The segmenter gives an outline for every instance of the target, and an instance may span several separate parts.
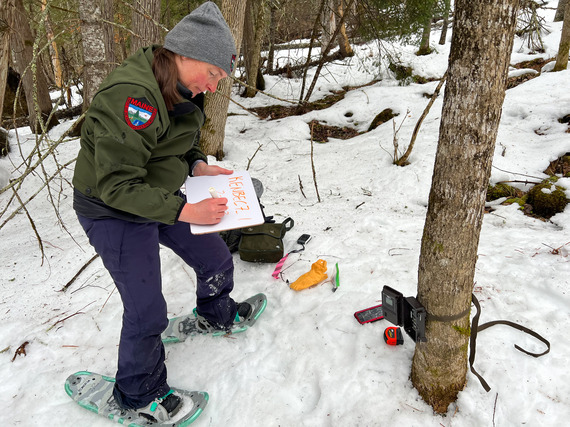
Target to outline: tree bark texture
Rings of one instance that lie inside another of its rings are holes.
[[[335,31],[336,27],[336,16],[335,9],[334,0],[326,0],[321,17],[321,25],[322,29],[321,34],[321,47],[323,51],[330,44],[332,36]]]
[[[555,15],[554,20],[554,22],[559,22],[564,20],[565,11],[568,0],[559,0],[559,1]]]
[[[513,43],[519,0],[457,0],[440,131],[428,208],[422,241],[418,275],[418,299],[427,310],[426,343],[417,343],[413,361],[411,377],[414,386],[422,397],[436,412],[444,413],[450,403],[454,402],[466,383],[467,353],[470,334],[470,307],[479,238],[496,137],[504,98],[509,61]]]
[[[438,44],[440,45],[444,45],[446,41],[447,36],[447,32],[449,24],[449,18],[451,10],[451,0],[445,0],[444,3],[443,19],[442,28],[440,35],[440,38]]]
[[[267,65],[266,70],[269,75],[274,69],[275,51],[275,35],[276,31],[275,29],[277,22],[276,18],[277,8],[276,3],[270,0],[269,5],[270,12],[269,23],[269,33],[268,37],[269,39],[268,43],[269,45],[268,50]]]
[[[83,111],[86,111],[90,105],[94,95],[105,78],[115,66],[115,59],[113,45],[112,31],[109,30],[109,25],[104,22],[104,20],[112,22],[112,0],[79,0],[79,13],[81,24],[81,28],[84,66],[83,71],[83,82],[84,86],[83,95]]]
[[[341,23],[341,27],[337,37],[337,41],[339,45],[339,50],[343,58],[344,57],[349,57],[354,56],[354,52],[350,44],[347,34],[345,20],[343,20],[344,12],[344,0],[336,0],[336,6],[337,14]]]
[[[133,0],[132,29],[135,35],[131,37],[131,54],[135,53],[139,48],[161,43],[163,38],[162,33],[156,23],[160,21],[161,0]]]
[[[15,67],[21,77],[29,113],[29,122],[30,128],[33,133],[42,133],[42,128],[40,124],[40,119],[44,122],[47,131],[59,123],[53,114],[50,121],[45,123],[52,111],[52,104],[46,79],[40,64],[38,48],[33,34],[29,24],[30,20],[21,0],[16,0],[13,18],[13,31],[11,35],[11,45],[15,61]]]
[[[4,99],[6,88],[8,72],[8,69],[11,62],[10,41],[11,30],[13,25],[12,14],[15,7],[14,0],[7,0],[0,3],[0,126],[3,113]]]
[[[255,89],[257,86],[258,75],[260,67],[261,52],[263,37],[265,33],[267,16],[266,9],[265,0],[247,0],[246,15],[246,19],[244,20],[243,43],[244,50],[243,54],[246,71],[246,82],[248,86],[245,90],[244,97],[254,97],[257,93]]]
[[[553,71],[557,71],[566,70],[568,65],[569,56],[570,48],[570,5],[568,2],[566,5],[563,24],[562,32],[558,50],[556,62]]]
[[[422,35],[419,49],[417,53],[418,56],[431,54],[430,43],[430,37],[432,25],[431,24],[431,18],[424,23]]]
[[[227,119],[227,114],[232,85],[232,79],[226,78],[220,81],[216,93],[207,93],[205,104],[206,121],[202,129],[200,143],[202,151],[207,155],[215,156],[217,160],[222,160],[224,156],[223,147],[223,143],[225,135],[225,127]],[[246,0],[223,0],[221,4],[221,11],[232,33],[236,44],[237,58],[239,58],[241,42],[242,41],[246,3]]]
[[[57,45],[50,20],[49,13],[45,12],[45,23],[46,33],[49,44],[49,51],[53,72],[54,82],[57,87],[61,88],[63,83],[62,76],[62,69]],[[42,0],[41,4],[42,6],[42,12],[47,8],[47,0]]]

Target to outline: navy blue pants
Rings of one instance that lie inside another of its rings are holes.
[[[233,288],[233,259],[225,243],[217,234],[191,235],[189,224],[183,223],[168,225],[156,222],[135,223],[117,219],[91,219],[78,215],[79,221],[113,279],[122,299],[124,308],[122,328],[119,347],[118,370],[116,376],[115,397],[123,407],[135,409],[145,406],[155,399],[163,396],[171,389],[167,383],[167,371],[165,365],[165,353],[161,335],[168,323],[166,303],[162,291],[159,250],[159,243],[171,249],[195,270],[197,277],[197,292],[196,307],[200,315],[223,328],[232,324],[237,311],[237,305],[229,295]]]

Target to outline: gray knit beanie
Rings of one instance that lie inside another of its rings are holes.
[[[208,1],[197,8],[185,17],[168,32],[163,47],[177,54],[214,65],[224,70],[228,76],[232,74],[235,64],[237,54],[234,39],[228,26],[221,12],[215,3]]]

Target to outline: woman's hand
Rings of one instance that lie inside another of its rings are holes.
[[[203,176],[207,175],[212,176],[223,174],[228,175],[233,173],[233,170],[226,169],[219,166],[213,165],[209,165],[204,162],[199,162],[194,168],[193,172],[193,176]]]
[[[186,203],[183,208],[179,216],[178,220],[184,222],[202,225],[210,225],[219,223],[224,216],[227,209],[227,199],[222,197],[218,198],[208,198],[194,204]]]
[[[179,216],[178,220],[184,222],[202,225],[210,225],[219,223],[224,216],[227,210],[227,198],[221,197],[219,198],[209,198],[194,204],[186,203]],[[193,176],[213,176],[222,174],[226,175],[233,174],[232,170],[227,169],[214,165],[209,165],[204,162],[200,162],[194,167]]]

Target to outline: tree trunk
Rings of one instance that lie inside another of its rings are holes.
[[[157,24],[160,20],[161,0],[133,0],[132,25],[132,30],[135,35],[131,36],[131,43],[130,54],[135,53],[139,48],[161,43],[163,38],[160,30]]]
[[[215,156],[217,160],[222,160],[224,156],[223,145],[229,100],[233,81],[229,78],[225,78],[220,81],[216,93],[207,93],[205,104],[206,121],[203,127],[200,142],[202,151],[207,155]],[[221,7],[221,11],[233,35],[236,45],[237,57],[239,57],[243,31],[246,4],[246,0],[222,0]]]
[[[337,41],[339,45],[339,49],[340,53],[343,58],[354,56],[354,52],[351,46],[347,35],[346,28],[346,19],[343,19],[344,13],[344,0],[337,0],[337,13],[341,26],[337,37]]]
[[[272,71],[273,72],[275,64],[274,65],[275,45],[275,28],[277,24],[276,18],[277,7],[275,1],[270,1],[270,9],[269,32],[269,43],[267,63],[266,71],[269,75]]]
[[[450,403],[454,402],[466,383],[467,353],[470,331],[470,307],[479,238],[496,137],[505,93],[507,73],[513,43],[519,0],[456,0],[455,14],[446,88],[442,113],[439,138],[428,208],[422,241],[418,275],[418,299],[427,310],[426,334],[428,342],[416,343],[411,375],[412,383],[424,400],[440,413],[444,413]]]
[[[52,111],[52,104],[46,80],[40,65],[38,46],[33,35],[29,24],[30,20],[21,0],[16,0],[13,18],[14,28],[18,30],[12,33],[11,41],[11,45],[15,60],[15,67],[21,77],[29,113],[29,125],[32,132],[37,134],[43,131],[41,123],[43,122],[45,126],[45,130],[48,130],[59,123],[54,115],[50,115]],[[49,122],[45,121],[49,118]]]
[[[568,0],[559,0],[553,23],[554,22],[559,22],[564,20],[566,6],[568,2]]]
[[[444,45],[446,41],[447,36],[447,32],[449,24],[449,19],[451,7],[451,0],[445,0],[444,7],[443,17],[442,30],[440,34],[439,45]]]
[[[244,50],[243,54],[246,72],[246,82],[248,86],[245,90],[243,96],[250,98],[255,96],[257,92],[255,88],[261,89],[257,84],[260,71],[260,64],[262,43],[266,25],[266,6],[264,0],[247,0],[246,12],[246,19],[244,20],[243,41]]]
[[[321,57],[314,76],[310,86],[304,98],[304,102],[308,102],[312,93],[314,89],[318,78],[326,60],[327,56],[330,51],[332,47],[332,43],[329,43],[329,45],[321,51]],[[330,39],[334,39],[338,34],[342,25],[344,22],[345,16],[343,15],[340,19],[336,27],[335,32]],[[307,73],[308,68],[306,66],[304,73],[303,80],[300,93],[302,99],[304,90],[305,80]],[[308,65],[311,57],[310,52],[312,51],[310,46],[306,65]],[[347,7],[350,8],[356,0],[350,0]],[[321,8],[322,8],[328,0],[323,0],[323,3],[321,3]],[[311,40],[311,45],[312,47],[312,38]]]
[[[557,55],[556,63],[554,67],[553,71],[557,71],[566,70],[568,65],[570,46],[570,3],[567,3],[565,10],[562,32]]]
[[[51,62],[53,70],[55,84],[58,88],[62,88],[62,69],[59,57],[57,45],[53,32],[50,19],[49,18],[49,13],[46,13],[45,18],[45,23],[46,33],[49,44],[49,49]],[[42,0],[42,12],[47,6],[47,0]]]
[[[9,66],[11,62],[10,39],[10,33],[13,25],[12,14],[15,7],[14,0],[7,0],[0,3],[0,126],[2,122],[4,101],[6,89]]]
[[[79,13],[81,24],[81,28],[84,66],[83,71],[83,112],[87,111],[96,92],[103,81],[110,72],[115,66],[115,58],[113,48],[112,28],[110,31],[110,25],[103,22],[104,20],[112,21],[112,0],[79,0]]]
[[[432,19],[430,17],[425,23],[423,29],[421,41],[419,49],[417,53],[418,56],[427,55],[431,54],[430,43],[431,23]]]
[[[335,31],[336,27],[336,16],[334,8],[334,0],[326,0],[321,17],[321,25],[322,29],[321,36],[321,48],[323,52],[326,49],[330,42]]]

